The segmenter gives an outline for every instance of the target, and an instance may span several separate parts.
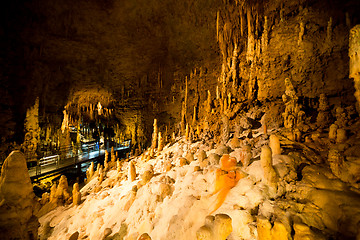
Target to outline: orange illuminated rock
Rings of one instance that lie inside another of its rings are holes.
[[[217,169],[216,172],[215,187],[214,191],[212,195],[219,193],[217,197],[215,206],[211,213],[215,212],[222,204],[224,202],[227,195],[231,188],[233,188],[241,178],[245,177],[245,175],[241,172],[236,169],[236,165],[237,163],[236,158],[232,157],[231,157],[227,154],[225,154],[221,157],[220,162],[220,169]]]

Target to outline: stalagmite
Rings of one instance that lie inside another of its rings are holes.
[[[5,160],[2,169],[0,179],[0,239],[26,239],[24,240],[38,239],[38,231],[39,223],[37,218],[35,215],[35,210],[38,203],[37,203],[26,164],[26,160],[23,154],[19,151],[13,151]]]
[[[338,127],[336,124],[332,124],[329,129],[329,139],[331,139],[335,140],[336,138],[337,131]]]
[[[337,143],[342,143],[346,141],[347,140],[346,131],[345,129],[337,129],[336,140]]]
[[[57,184],[55,183],[51,186],[50,191],[50,196],[49,201],[52,202],[56,202],[56,196],[55,198],[56,194]]]
[[[158,134],[158,147],[157,151],[158,153],[162,151],[164,143],[163,136],[162,138],[162,134],[160,131]]]
[[[272,134],[270,137],[269,144],[270,147],[272,152],[272,156],[281,154],[280,142],[278,137],[276,135]]]
[[[293,226],[295,233],[293,239],[296,240],[305,240],[303,239],[310,240],[325,240],[326,238],[320,234],[313,231],[312,231],[310,227],[302,223],[294,223]]]
[[[206,222],[204,226],[200,227],[196,233],[196,239],[199,240],[226,240],[233,230],[232,225],[232,218],[225,214],[216,214],[215,217],[211,216],[212,218],[207,217]]]
[[[80,205],[81,201],[81,193],[79,191],[79,184],[77,183],[76,182],[73,186],[73,192],[72,190],[73,200],[73,204],[76,205]]]
[[[262,169],[263,167],[264,177],[267,185],[276,188],[276,185],[278,178],[277,174],[274,169],[272,163],[272,153],[270,147],[266,145],[261,148],[261,153],[260,158]]]
[[[133,161],[130,161],[129,165],[128,174],[128,178],[130,181],[134,181],[136,178],[136,171],[135,166]]]
[[[305,32],[305,25],[303,21],[300,22],[300,27],[298,28],[300,28],[298,40],[298,45],[301,45],[303,41],[303,37]]]
[[[271,230],[272,226],[268,219],[265,218],[261,216],[257,218],[257,226],[258,240],[272,240],[271,235]]]
[[[189,141],[190,139],[190,129],[188,124],[186,124],[185,137],[186,141]]]
[[[89,181],[94,175],[94,162],[91,162],[91,163],[88,169],[87,174],[88,172],[87,180]]]
[[[107,150],[105,150],[105,157],[104,162],[107,162],[108,160],[108,156],[109,154]]]
[[[154,119],[153,127],[152,142],[152,143],[151,147],[154,151],[157,146],[158,129],[157,123],[157,119]]]
[[[65,175],[62,175],[60,178],[59,183],[57,187],[56,194],[55,193],[56,200],[58,205],[61,205],[65,203],[69,200],[70,196],[69,192],[68,191],[68,184],[67,179]]]
[[[318,115],[316,121],[317,126],[321,127],[319,128],[324,128],[329,124],[331,119],[329,109],[329,105],[328,100],[325,94],[321,93],[323,94],[320,94],[319,102],[319,106],[318,111],[319,109]]]
[[[121,163],[119,159],[118,158],[116,162],[117,164],[117,172],[120,173],[121,171]]]
[[[103,168],[101,165],[98,169],[98,181],[100,185],[104,179],[104,173]]]
[[[113,162],[113,164],[116,160],[115,151],[114,153],[114,148],[112,145],[111,150],[111,162]]]
[[[105,158],[104,163],[104,172],[106,173],[109,169],[109,161],[108,163],[107,158]]]

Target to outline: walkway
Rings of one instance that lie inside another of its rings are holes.
[[[101,151],[97,150],[77,156],[61,159],[54,157],[53,160],[49,161],[49,163],[45,165],[40,165],[30,168],[29,169],[29,174],[31,178],[32,178],[45,175],[48,173],[59,171],[77,164],[88,162],[105,155],[105,151],[103,148]],[[122,147],[114,148],[114,152],[126,150],[130,149],[129,148],[129,146],[126,146]],[[111,149],[110,147],[108,150],[110,156]]]

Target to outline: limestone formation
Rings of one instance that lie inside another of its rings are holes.
[[[232,149],[240,148],[241,146],[241,144],[239,138],[235,137],[234,137],[230,140],[229,145]]]
[[[360,25],[356,25],[350,30],[349,39],[349,55],[350,59],[349,66],[349,78],[353,78],[354,79],[355,91],[355,95],[358,104],[357,107],[358,112],[360,113],[360,106],[359,108],[360,100]]]
[[[266,184],[272,187],[276,188],[277,180],[278,182],[278,177],[276,172],[273,167],[272,160],[272,154],[271,150],[269,146],[263,146],[261,150],[260,161],[261,161],[261,165],[263,169],[264,175],[264,177]]]
[[[294,238],[292,239],[297,240],[325,240],[326,238],[320,234],[318,233],[316,233],[310,229],[310,227],[305,224],[301,223],[294,223],[293,227],[295,232]]]
[[[51,195],[47,192],[45,192],[44,194],[43,192],[40,202],[40,204],[43,205],[49,202],[50,196]]]
[[[271,235],[272,239],[283,240],[292,240],[291,233],[291,228],[287,227],[283,222],[279,221],[275,221],[273,226],[271,230]]]
[[[148,235],[150,234],[144,233],[140,235],[138,239],[139,240],[151,240],[151,237]]]
[[[149,182],[154,175],[153,165],[149,165],[142,175],[141,174],[140,181],[141,185],[144,185]]]
[[[242,147],[240,154],[240,160],[245,168],[246,167],[250,164],[250,161],[252,157],[251,146],[247,145],[246,145]]]
[[[158,147],[157,152],[159,152],[163,150],[164,145],[164,141],[162,135],[162,134],[160,131],[158,134]]]
[[[209,161],[210,165],[215,165],[219,164],[220,158],[220,156],[219,155],[215,153],[211,153],[210,155],[209,153],[208,159],[208,163]]]
[[[157,146],[158,131],[157,120],[158,119],[154,119],[153,127],[152,142],[151,148],[155,150],[155,149]]]
[[[301,106],[298,103],[298,97],[294,87],[290,79],[286,78],[285,81],[286,91],[285,89],[285,94],[282,95],[283,102],[285,103],[285,112],[282,114],[284,119],[284,124],[285,128],[290,129],[292,129],[300,126],[303,124],[305,112],[301,110]]]
[[[205,151],[204,150],[200,150],[197,155],[198,161],[201,162],[207,158],[207,155]]]
[[[101,165],[98,169],[98,181],[100,185],[104,179],[104,171],[102,166]]]
[[[214,191],[211,195],[219,193],[218,194],[215,205],[211,213],[215,212],[222,204],[225,200],[227,195],[231,189],[235,186],[241,178],[245,177],[245,174],[244,174],[240,171],[236,169],[237,162],[236,158],[232,157],[231,157],[227,154],[225,154],[221,157],[220,162],[220,168],[216,170],[216,175],[215,182]]]
[[[5,240],[8,239],[24,239],[29,240],[38,238],[38,220],[35,214],[36,201],[28,171],[24,155],[19,151],[13,151],[5,160],[1,170],[0,183],[0,238]]]
[[[97,165],[96,172],[97,177],[100,173],[100,169],[103,170],[101,169],[102,167],[100,163],[98,163]]]
[[[198,157],[199,165],[202,169],[203,168],[207,167],[209,163],[206,153],[204,150],[200,150],[198,154]]]
[[[192,151],[188,151],[186,155],[187,162],[190,163],[194,161],[194,155],[190,152]]]
[[[38,144],[39,144],[40,136],[39,117],[39,98],[37,98],[34,105],[28,109],[27,108],[26,114],[26,118],[24,123],[24,127],[26,132],[25,135],[24,142],[22,145],[27,156],[36,157],[36,152]]]
[[[136,170],[135,165],[133,161],[130,161],[129,165],[128,174],[128,178],[130,181],[134,181],[136,178]]]
[[[344,155],[338,150],[336,149],[330,149],[329,152],[328,156],[328,160],[330,167],[331,170],[334,175],[340,179],[345,182],[347,182],[355,186],[357,182],[360,181],[360,160],[356,158],[357,159],[350,160],[352,159],[345,159]]]
[[[257,218],[257,226],[258,240],[272,240],[271,235],[271,230],[272,226],[268,219],[265,218],[261,216]]]
[[[346,131],[347,130],[343,129],[339,128],[341,129],[337,129],[336,138],[336,142],[338,143],[342,143],[346,141],[347,140],[347,136]]]
[[[229,120],[228,116],[224,115],[222,118],[222,133],[221,138],[222,136],[221,142],[224,144],[226,144],[228,141],[230,137],[230,133]]]
[[[271,149],[272,153],[272,156],[281,154],[280,142],[278,137],[277,136],[272,134],[273,135],[270,135],[269,145]]]
[[[57,185],[55,182],[51,187],[50,192],[50,196],[49,201],[52,202],[56,202],[56,195]]]
[[[91,162],[91,163],[89,167],[89,171],[87,171],[88,175],[87,177],[88,181],[94,176],[94,162]]]
[[[336,138],[338,127],[338,125],[334,124],[332,124],[329,129],[329,139],[335,140]]]
[[[116,160],[116,156],[114,151],[114,147],[111,147],[111,162],[114,163],[115,163]]]
[[[343,128],[347,126],[348,120],[347,114],[346,113],[344,109],[345,108],[339,107],[337,107],[335,111],[335,113],[336,119],[335,124],[339,126],[339,128]]]
[[[76,182],[73,186],[73,192],[72,190],[73,200],[73,204],[76,205],[80,205],[81,201],[81,194],[79,190],[79,184],[77,183]]]
[[[188,164],[187,159],[183,157],[181,157],[177,160],[179,161],[179,165],[180,167],[184,166]]]
[[[68,184],[67,179],[65,175],[62,175],[60,178],[59,183],[56,190],[56,195],[55,193],[56,200],[58,205],[63,205],[61,204],[67,203],[70,197],[70,195],[68,191]]]
[[[324,128],[330,123],[331,119],[331,115],[329,109],[330,109],[329,106],[328,100],[325,94],[323,93],[321,94],[320,95],[319,102],[319,106],[318,110],[319,110],[316,121],[317,126],[321,127],[319,128]]]
[[[116,162],[117,166],[116,164],[117,168],[117,172],[120,173],[122,168],[121,163],[119,159],[118,158]]]
[[[231,233],[233,229],[232,226],[232,218],[225,214],[216,214],[215,217],[209,218],[207,216],[207,220],[205,225],[199,228],[199,229],[196,234],[197,240],[226,240],[227,238]]]
[[[214,239],[212,237],[212,230],[209,226],[203,225],[205,226],[200,227],[196,233],[196,239],[199,240],[210,240]]]
[[[109,163],[105,157],[104,164],[104,170],[103,168],[104,172],[105,173],[110,169],[109,164]]]

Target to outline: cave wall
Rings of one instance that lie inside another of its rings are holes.
[[[198,123],[203,124],[207,115],[206,103],[209,93],[215,107],[221,107],[216,95],[231,96],[235,117],[239,109],[247,109],[245,103],[279,101],[285,90],[284,79],[289,77],[301,98],[317,99],[320,93],[327,93],[332,105],[350,104],[355,101],[353,83],[349,76],[348,37],[350,28],[359,22],[359,2],[354,0],[342,1],[336,0],[268,1],[224,0],[174,1],[159,2],[155,0],[117,1],[113,0],[101,1],[76,1],[62,0],[51,2],[40,0],[24,1],[20,0],[5,4],[1,15],[2,21],[1,30],[2,42],[1,59],[3,63],[1,71],[1,109],[3,116],[0,123],[4,150],[14,141],[22,144],[25,133],[24,124],[26,112],[39,96],[39,126],[45,129],[52,125],[53,129],[60,128],[64,107],[75,103],[85,108],[97,102],[110,101],[115,112],[109,124],[126,126],[125,135],[130,136],[130,130],[140,126],[145,136],[151,135],[153,118],[158,118],[161,131],[179,132],[182,118],[193,127]],[[78,94],[82,94],[85,102],[79,102]]]
[[[359,19],[356,11],[359,7],[359,3],[352,1],[293,1],[258,1],[254,4],[249,1],[228,2],[220,12],[217,20],[219,44],[223,58],[222,74],[220,81],[227,86],[235,86],[245,98],[262,100],[280,98],[285,89],[284,78],[290,78],[299,95],[310,98],[316,98],[322,93],[326,93],[330,97],[338,97],[344,102],[353,102],[353,83],[349,77],[348,38],[350,29]]]

